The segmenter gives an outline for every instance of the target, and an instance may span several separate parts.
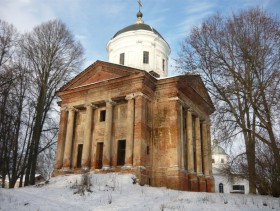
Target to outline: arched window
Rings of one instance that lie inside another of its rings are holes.
[[[219,193],[224,193],[224,190],[223,183],[220,183],[219,186]]]

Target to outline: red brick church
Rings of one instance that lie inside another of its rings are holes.
[[[59,104],[61,111],[54,175],[69,173],[78,173],[83,171],[106,172],[130,172],[135,174],[140,183],[158,187],[164,186],[168,188],[182,190],[214,192],[214,180],[212,175],[210,129],[210,116],[214,111],[214,106],[199,75],[185,75],[168,77],[168,62],[170,51],[169,45],[157,31],[142,20],[142,14],[139,10],[135,23],[118,31],[107,44],[107,49],[109,56],[109,62],[97,61],[83,71],[61,88],[57,94],[61,100]]]

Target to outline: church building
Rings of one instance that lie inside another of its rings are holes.
[[[215,109],[206,89],[199,75],[184,75],[168,77],[168,63],[171,50],[168,44],[159,32],[142,20],[142,14],[139,9],[135,23],[118,31],[108,43],[107,48],[110,62],[97,61],[91,65],[63,86],[57,93],[61,100],[59,104],[61,110],[54,176],[69,173],[78,173],[89,171],[104,173],[109,172],[127,172],[135,174],[140,184],[182,190],[214,192],[214,182],[211,161],[210,116]]]

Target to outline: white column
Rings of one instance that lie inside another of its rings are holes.
[[[109,100],[106,100],[106,109],[105,128],[104,141],[103,158],[103,162],[102,160],[103,165],[103,169],[107,170],[108,169],[110,168],[111,160],[111,144],[112,130],[113,112],[113,105],[115,104],[111,99],[107,99]]]
[[[187,150],[188,148],[187,157],[188,164],[187,167],[188,173],[193,173],[194,171],[194,158],[193,145],[193,141],[192,124],[192,115],[191,111],[188,110],[187,113],[187,131],[186,129],[187,135]]]
[[[202,136],[203,152],[203,160],[204,174],[205,176],[209,176],[209,152],[208,145],[207,128],[206,123],[207,122],[203,121],[202,126]]]
[[[91,142],[92,126],[93,114],[93,109],[96,108],[94,105],[90,104],[86,104],[86,114],[85,131],[85,137],[83,147],[82,162],[82,166],[84,169],[88,169],[90,165],[90,159],[89,154],[90,156]]]
[[[63,160],[65,144],[65,136],[67,124],[67,112],[66,107],[61,107],[60,121],[59,128],[58,138],[57,142],[56,157],[56,162],[55,169],[61,169],[63,165]]]
[[[202,157],[201,152],[201,144],[200,127],[200,121],[199,117],[196,117],[195,120],[195,131],[196,147],[196,165],[197,175],[202,175],[202,162],[201,155]]]
[[[127,96],[126,99],[128,101],[127,108],[127,128],[126,139],[126,143],[125,162],[125,167],[131,167],[133,164],[133,154],[134,136],[134,115],[135,107],[134,100],[134,96],[133,94]]]
[[[211,141],[211,137],[210,124],[207,124],[207,140],[208,146],[209,160],[208,159],[209,165],[209,173],[211,177],[212,175],[212,156]]]
[[[77,111],[77,109],[73,108],[73,107],[69,109],[68,119],[67,124],[66,138],[65,145],[64,157],[63,162],[63,168],[68,169],[71,167],[71,156],[73,140],[74,123],[75,117],[75,111]]]

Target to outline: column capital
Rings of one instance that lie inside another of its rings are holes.
[[[135,94],[133,93],[131,94],[126,95],[125,99],[128,100],[134,99],[135,98]]]
[[[202,124],[206,124],[206,121],[204,117],[199,116],[200,121]]]
[[[99,107],[97,106],[92,103],[87,103],[83,106],[88,107],[93,107],[91,108],[95,109]]]
[[[108,104],[112,105],[115,105],[117,103],[114,101],[110,98],[109,98],[105,100],[107,106]]]
[[[140,92],[137,92],[133,93],[134,97],[134,98],[139,97],[143,97],[148,100],[151,101],[151,99],[145,94],[139,91]]]
[[[60,111],[67,111],[68,107],[66,106],[62,106],[60,109]]]
[[[72,111],[79,112],[79,109],[78,109],[74,107],[68,107],[67,109],[68,111]]]
[[[187,111],[193,114],[195,114],[195,112],[192,108],[188,108]]]
[[[205,119],[201,119],[201,123],[206,126],[207,125],[207,121]]]

